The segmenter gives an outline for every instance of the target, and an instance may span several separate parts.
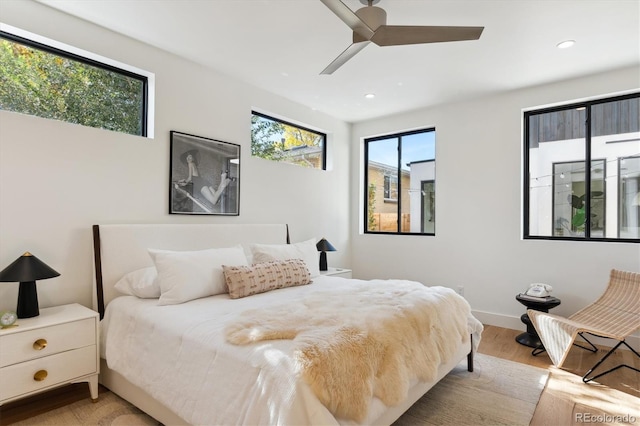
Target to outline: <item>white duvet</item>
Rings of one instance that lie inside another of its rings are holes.
[[[224,329],[237,321],[240,314],[248,309],[264,308],[289,302],[293,305],[316,291],[346,291],[348,281],[340,278],[316,277],[311,285],[287,288],[233,300],[225,294],[191,301],[180,305],[158,306],[158,299],[139,299],[132,296],[119,297],[109,303],[102,325],[102,355],[107,361],[109,368],[119,373],[191,424],[206,425],[258,424],[277,425],[345,424],[350,422],[334,418],[303,381],[291,356],[294,342],[290,340],[276,340],[260,342],[246,346],[236,346],[225,341]],[[376,398],[372,403],[365,423],[369,424],[387,408]],[[480,323],[467,312],[470,333],[476,333],[473,343],[479,342]],[[393,287],[395,281],[370,280],[367,285]],[[428,291],[447,291],[435,286]]]

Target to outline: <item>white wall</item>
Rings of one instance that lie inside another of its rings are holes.
[[[0,111],[0,270],[28,250],[60,273],[60,277],[37,282],[40,307],[75,302],[92,306],[92,248],[91,225],[97,223],[289,223],[292,241],[326,237],[339,251],[328,254],[329,265],[350,265],[349,228],[350,207],[349,186],[349,139],[350,125],[228,77],[210,71],[175,56],[108,31],[31,1],[3,1],[1,19],[4,23],[153,72],[156,76],[155,140]],[[241,145],[240,217],[168,215],[169,173],[169,130],[175,130]],[[328,132],[328,170],[321,171],[250,158],[250,114],[253,107]],[[15,309],[18,283],[0,283],[0,309]]]
[[[554,286],[554,293],[563,303],[552,312],[568,315],[589,303],[605,289],[610,268],[640,272],[640,244],[521,240],[521,192],[522,110],[531,107],[640,88],[640,69],[636,67],[590,77],[516,91],[486,98],[420,110],[391,117],[355,124],[353,130],[351,187],[354,193],[361,194],[362,156],[362,138],[379,134],[432,126],[436,127],[436,236],[390,236],[361,233],[362,196],[353,197],[351,224],[354,276],[365,278],[405,278],[453,288],[464,286],[465,296],[480,319],[488,323],[519,329],[524,327],[519,318],[525,308],[515,300],[516,294],[526,289],[529,283],[546,282]]]

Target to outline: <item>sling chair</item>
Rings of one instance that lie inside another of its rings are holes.
[[[585,307],[567,318],[530,309],[527,313],[539,336],[543,346],[536,349],[532,354],[536,355],[546,350],[551,360],[556,367],[561,367],[565,360],[572,346],[575,345],[592,352],[597,352],[596,346],[586,338],[585,334],[618,340],[617,344],[610,350],[583,376],[582,380],[586,383],[625,366],[640,373],[640,369],[625,364],[621,364],[604,372],[591,377],[588,376],[617,349],[623,344],[640,358],[640,354],[625,341],[627,337],[640,328],[640,273],[620,271],[613,269],[610,274],[610,281],[604,293],[593,303]],[[574,342],[578,335],[588,343],[591,347],[586,347]]]

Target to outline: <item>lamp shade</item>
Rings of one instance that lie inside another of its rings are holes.
[[[39,310],[36,285],[35,280],[51,278],[61,275],[27,251],[26,252],[15,261],[0,272],[0,282],[20,282],[16,314],[20,318],[31,318],[39,315]]]
[[[325,239],[324,238],[319,241],[316,245],[318,251],[337,251],[332,245],[332,244]]]
[[[0,282],[21,282],[52,278],[60,275],[58,272],[51,268],[35,256],[28,252],[26,252],[16,260],[0,272]]]

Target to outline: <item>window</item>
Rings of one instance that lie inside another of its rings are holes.
[[[384,175],[384,202],[397,202],[398,196],[398,184],[397,175]]]
[[[256,112],[252,110],[251,125],[251,154],[256,157],[312,168],[324,170],[326,161],[326,134],[312,130]]]
[[[365,139],[365,219],[365,233],[410,234],[435,235],[435,129],[426,129]]]
[[[636,93],[617,97],[573,104],[565,106],[525,112],[524,117],[525,128],[524,171],[524,238],[533,238],[609,241],[640,242],[640,94]]]
[[[136,135],[149,136],[149,87],[154,75],[98,56],[2,24],[0,35],[0,109]]]
[[[424,233],[435,234],[435,180],[421,181],[422,195],[422,213],[421,217],[422,221],[421,225]]]

